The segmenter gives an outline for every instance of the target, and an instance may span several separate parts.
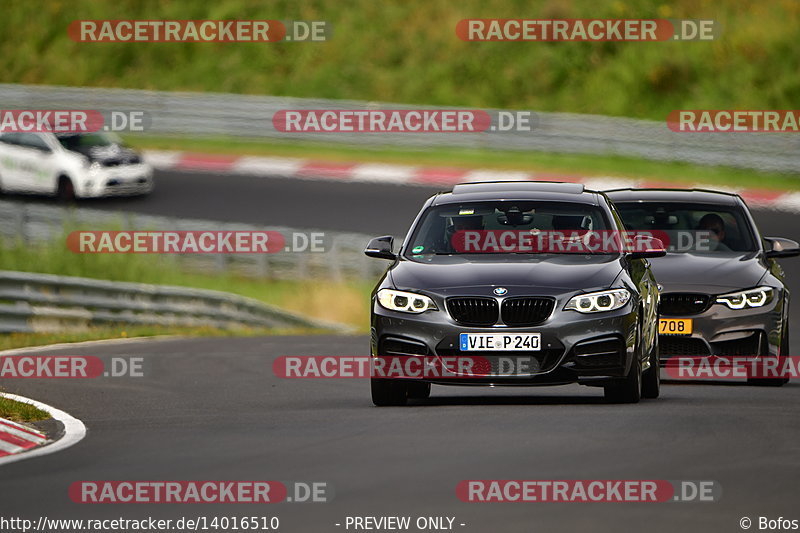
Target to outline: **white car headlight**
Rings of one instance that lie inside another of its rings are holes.
[[[737,310],[741,309],[762,307],[772,299],[773,293],[773,289],[769,287],[758,287],[758,288],[721,295],[716,298],[716,303],[720,303],[725,305],[731,309]]]
[[[84,168],[91,174],[95,174],[103,168],[98,161],[92,161],[85,157]]]
[[[377,298],[380,305],[387,309],[395,311],[414,313],[421,313],[430,310],[438,309],[432,299],[427,296],[415,293],[386,289],[380,289],[377,294]]]
[[[571,298],[564,308],[564,310],[574,310],[583,313],[592,313],[616,310],[624,306],[631,299],[631,293],[625,289],[615,289],[611,290],[595,292],[578,295]]]

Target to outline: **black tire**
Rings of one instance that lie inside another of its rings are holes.
[[[76,198],[75,193],[74,185],[70,179],[62,175],[59,179],[56,194],[57,199],[62,202],[69,203],[74,202]]]
[[[621,381],[604,387],[604,396],[606,400],[611,403],[627,403],[631,404],[639,402],[642,396],[642,379],[641,362],[638,351],[634,356],[634,360],[629,371],[628,376]]]
[[[772,387],[780,387],[789,382],[788,378],[755,378],[747,377],[747,384],[751,386]]]
[[[412,382],[408,384],[408,399],[429,399],[431,392],[431,384],[427,382]]]
[[[642,397],[648,399],[654,399],[659,397],[660,393],[660,361],[658,337],[656,334],[656,339],[650,357],[650,368],[643,373],[642,378]]]
[[[747,380],[748,385],[754,386],[771,387],[781,387],[789,382],[789,378],[758,378],[748,377]],[[778,360],[782,361],[789,352],[789,344],[788,327],[785,327],[779,350]],[[779,363],[779,367],[784,366]]]
[[[785,327],[785,333],[782,339],[780,350],[781,357],[785,357],[789,356],[790,345],[789,342],[789,336],[788,321]],[[790,382],[790,376],[783,379],[785,385]]]
[[[408,396],[408,388],[406,384],[398,380],[371,378],[371,393],[373,404],[380,407],[387,406],[403,406],[407,404]]]

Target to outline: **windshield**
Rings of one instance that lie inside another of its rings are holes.
[[[417,226],[406,249],[405,256],[413,259],[431,255],[506,254],[577,253],[618,253],[614,251],[604,252],[602,246],[585,246],[591,233],[593,240],[612,229],[602,209],[592,205],[563,202],[510,201],[493,201],[443,205],[428,209]]]
[[[668,252],[679,253],[691,252],[696,253],[749,252],[756,251],[753,231],[742,210],[736,207],[729,207],[712,204],[703,204],[651,202],[615,203],[626,227],[631,230],[664,232],[668,237],[669,242],[665,242]]]
[[[62,146],[67,150],[79,152],[88,148],[95,147],[100,147],[114,145],[123,145],[122,141],[117,135],[101,132],[87,133],[59,135],[57,137]]]

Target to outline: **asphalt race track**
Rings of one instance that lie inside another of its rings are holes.
[[[284,178],[272,178],[197,172],[155,171],[155,192],[151,196],[126,198],[90,199],[80,201],[79,206],[83,207],[188,218],[237,222],[259,225],[276,224],[290,227],[371,233],[375,231],[403,235],[407,230],[423,201],[439,189],[423,187],[341,182],[334,180],[311,180]],[[23,196],[13,196],[17,200],[38,202],[53,205],[56,200]]]
[[[516,531],[740,531],[739,520],[746,515],[757,523],[758,516],[800,518],[795,497],[800,463],[798,455],[800,380],[781,388],[749,387],[743,384],[666,383],[661,398],[634,405],[606,405],[601,390],[576,386],[528,389],[479,389],[434,387],[432,399],[404,408],[373,408],[366,380],[282,380],[272,375],[272,360],[279,355],[366,355],[369,341],[365,336],[280,337],[148,340],[47,351],[54,354],[143,357],[145,377],[3,381],[5,391],[29,396],[60,408],[83,420],[90,431],[82,443],[59,453],[0,467],[0,504],[4,516],[64,518],[128,518],[198,516],[279,516],[282,531],[344,531],[345,516],[454,516],[457,532]],[[156,195],[132,201],[107,200],[80,205],[180,216],[365,232],[402,234],[430,189],[424,188],[171,173],[159,175]],[[512,503],[496,504],[461,503],[455,495],[456,483],[468,479],[632,479],[715,480],[722,486],[722,500],[715,503],[585,504]],[[283,503],[272,505],[81,505],[69,501],[68,485],[79,480],[236,480],[321,481],[333,486],[334,499],[327,503]],[[755,214],[763,234],[800,239],[800,216],[764,211]],[[795,294],[800,294],[800,259],[783,261]],[[792,314],[793,354],[800,348],[800,308],[796,302]]]
[[[5,516],[39,517],[125,518],[232,515],[278,515],[284,531],[336,531],[347,515],[454,515],[462,531],[617,531],[736,531],[741,515],[790,516],[798,511],[794,494],[798,472],[796,407],[800,383],[778,389],[735,385],[679,384],[665,386],[661,399],[630,406],[604,405],[599,390],[574,386],[533,389],[493,389],[435,388],[432,399],[407,408],[372,408],[366,382],[359,380],[282,380],[272,376],[271,361],[277,355],[338,355],[365,354],[366,337],[278,337],[270,338],[167,340],[56,350],[50,353],[145,357],[145,377],[6,382],[5,387],[60,407],[83,420],[90,431],[82,443],[56,454],[2,466],[0,490]],[[334,486],[335,498],[329,503],[209,506],[205,505],[78,505],[67,499],[68,486],[77,480],[239,480],[322,481]],[[463,479],[627,479],[716,480],[724,492],[719,503],[566,503],[463,503],[456,498],[455,485]]]

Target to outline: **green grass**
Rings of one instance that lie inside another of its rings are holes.
[[[180,150],[214,154],[252,155],[312,158],[335,161],[378,162],[417,165],[497,169],[585,176],[610,176],[661,181],[677,184],[701,184],[785,190],[800,190],[800,175],[788,174],[725,167],[706,166],[675,162],[663,162],[609,155],[560,154],[529,151],[509,151],[441,148],[419,149],[396,147],[380,147],[368,148],[326,143],[269,141],[226,138],[206,138],[130,136],[126,139],[138,148],[147,149]]]
[[[183,286],[223,291],[250,297],[295,312],[318,319],[350,325],[363,330],[368,327],[369,305],[369,296],[374,280],[335,282],[327,280],[277,280],[248,278],[226,274],[206,274],[181,270],[175,257],[150,254],[76,254],[65,248],[65,237],[42,245],[32,245],[19,242],[0,242],[0,264],[4,270],[35,272],[121,281]]]
[[[120,0],[112,5],[88,0],[42,3],[13,0],[4,5],[0,25],[0,69],[5,83],[51,84],[345,99],[413,104],[503,108],[602,114],[663,120],[674,109],[792,109],[800,99],[800,47],[796,46],[800,2],[789,0],[767,2],[672,0],[548,0],[533,3],[523,0],[412,0],[388,3],[353,0],[345,6],[331,0],[253,2],[249,0],[223,0],[219,2]],[[178,147],[211,152],[252,153],[512,169],[592,175],[618,175],[668,181],[797,189],[797,176],[616,157],[501,151],[442,149],[418,150],[371,149],[303,143],[256,143],[243,141],[154,139],[141,142],[154,147]],[[456,37],[455,26],[463,18],[679,18],[715,19],[722,31],[714,42],[608,42],[604,43],[466,42]],[[331,40],[321,43],[75,43],[67,35],[68,24],[79,19],[236,19],[326,20],[334,27]]]
[[[374,101],[578,112],[648,118],[663,120],[670,110],[685,108],[731,108],[750,109],[793,108],[800,99],[800,49],[797,45],[797,27],[800,5],[796,0],[698,2],[694,0],[545,0],[537,3],[524,0],[412,0],[390,3],[356,0],[344,4],[328,0],[254,2],[249,0],[196,1],[118,0],[112,4],[87,0],[42,2],[6,1],[0,24],[0,67],[4,82],[216,92],[355,99]],[[455,26],[463,18],[522,18],[673,18],[715,19],[723,29],[720,38],[712,42],[607,42],[603,43],[465,42],[456,37]],[[68,23],[80,19],[290,19],[330,21],[333,37],[324,43],[75,43],[67,35]]]
[[[16,401],[0,396],[0,417],[9,420],[17,422],[31,422],[49,419],[50,415],[46,412],[32,405]]]

